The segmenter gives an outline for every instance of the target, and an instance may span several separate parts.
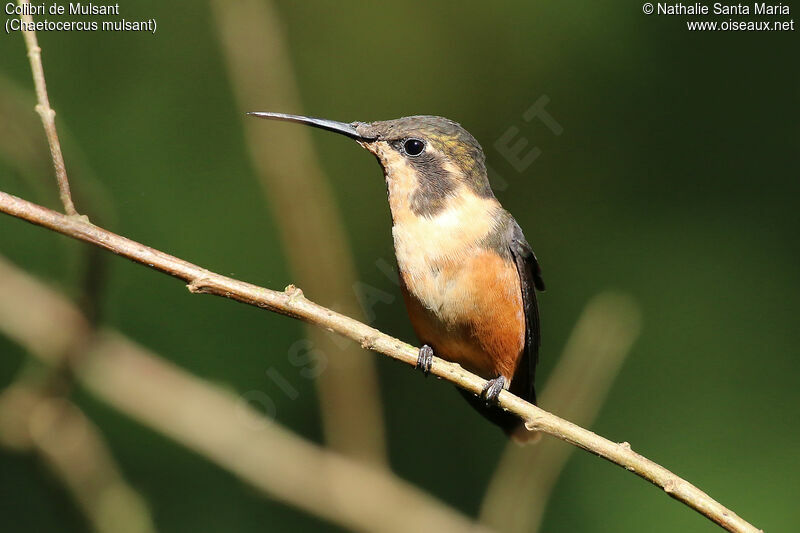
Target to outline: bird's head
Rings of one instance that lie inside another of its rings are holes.
[[[367,123],[361,122],[346,123],[309,117],[265,112],[254,112],[249,114],[258,117],[299,123],[339,133],[354,139],[363,147],[375,155],[382,166],[389,190],[390,199],[403,204],[418,216],[432,216],[447,206],[450,200],[466,193],[483,198],[494,198],[487,177],[483,151],[474,137],[457,123],[445,118],[433,116],[413,116],[392,120]]]

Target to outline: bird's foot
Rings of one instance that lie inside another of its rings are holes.
[[[497,403],[500,392],[504,389],[506,382],[506,378],[502,375],[494,379],[488,381],[481,392],[481,398],[485,401],[487,405],[496,405]]]
[[[429,345],[425,344],[420,348],[416,365],[416,368],[422,371],[426,378],[431,369],[432,364],[434,355],[433,349]]]

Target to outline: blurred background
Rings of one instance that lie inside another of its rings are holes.
[[[548,291],[540,296],[543,330],[540,388],[556,368],[576,322],[596,295],[613,289],[626,303],[631,332],[623,333],[625,358],[587,407],[599,411],[590,428],[672,469],[765,531],[791,530],[800,520],[796,499],[800,469],[800,329],[797,324],[800,291],[797,32],[688,32],[681,17],[645,16],[637,3],[480,3],[268,2],[174,3],[144,0],[120,6],[121,19],[158,21],[157,33],[39,32],[45,72],[78,210],[113,231],[226,275],[278,290],[294,282],[313,300],[359,316],[384,332],[416,344],[396,283],[385,185],[374,158],[343,137],[286,124],[244,121],[243,109],[297,112],[339,120],[380,120],[415,114],[443,115],[461,123],[483,144],[499,200],[519,221],[541,262]],[[473,412],[451,386],[342,341],[310,337],[302,323],[217,298],[192,296],[177,281],[106,253],[100,260],[86,246],[4,215],[0,219],[0,255],[83,308],[98,327],[115,331],[317,444],[327,442],[354,459],[394,473],[452,510],[472,518],[487,516],[484,499],[506,445],[504,436]],[[154,528],[161,531],[338,531],[356,527],[327,519],[257,488],[204,454],[117,410],[80,383],[64,392],[101,434],[120,476],[145,504]],[[716,531],[716,526],[629,473],[582,451],[574,453],[556,478],[541,522],[541,531]],[[0,36],[0,190],[60,210],[21,33]],[[0,530],[82,532],[95,527],[41,455],[9,445],[0,448]],[[14,334],[0,335],[0,387],[26,379],[38,384],[49,371]],[[351,376],[367,392],[341,390]],[[528,111],[535,105],[548,111],[548,121]],[[560,381],[562,397],[579,382]],[[543,405],[566,416],[565,407]]]

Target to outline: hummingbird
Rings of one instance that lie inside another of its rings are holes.
[[[503,388],[534,404],[536,400],[534,381],[540,343],[540,322],[536,291],[545,289],[538,260],[513,216],[500,205],[489,184],[483,150],[474,137],[456,122],[439,116],[412,116],[386,121],[345,123],[326,119],[270,112],[250,112],[252,116],[307,125],[347,136],[373,154],[381,165],[387,186],[392,225],[392,233],[402,293],[411,323],[422,344],[416,366],[427,376],[434,355],[456,363],[488,381],[479,397],[459,389],[470,404],[517,442],[535,441],[538,434],[527,429],[521,419],[501,409],[496,402]]]

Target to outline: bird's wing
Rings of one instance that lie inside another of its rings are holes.
[[[526,240],[519,225],[512,219],[509,230],[509,250],[515,262],[520,281],[526,326],[526,334],[523,354],[511,383],[511,391],[530,402],[535,404],[536,400],[534,384],[535,372],[540,344],[540,324],[536,290],[545,290],[540,267],[536,257],[531,247]]]

